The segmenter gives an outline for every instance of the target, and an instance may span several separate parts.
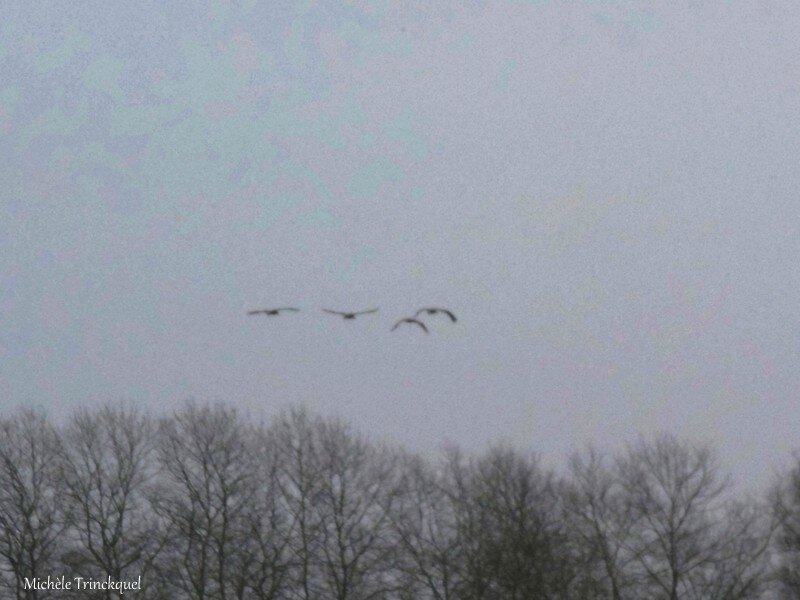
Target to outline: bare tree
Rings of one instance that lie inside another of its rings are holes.
[[[507,448],[495,448],[476,458],[467,458],[455,449],[447,454],[441,485],[452,510],[454,532],[449,535],[438,534],[439,539],[448,540],[446,546],[450,560],[457,557],[452,566],[448,565],[448,586],[439,585],[435,595],[468,600],[573,598],[576,578],[573,558],[574,548],[570,537],[561,484],[553,474],[540,468],[536,457],[525,457]]]
[[[69,531],[75,542],[64,555],[64,561],[73,573],[86,577],[110,577],[116,581],[135,580],[140,574],[145,585],[150,581],[151,569],[165,539],[159,533],[158,521],[148,498],[148,489],[156,473],[153,453],[154,427],[150,420],[135,411],[106,406],[93,413],[85,409],[76,412],[63,433],[64,449],[60,463],[65,492],[64,497],[70,527]],[[105,598],[119,597],[116,591],[104,591],[99,596]]]
[[[2,597],[21,599],[38,599],[54,597],[53,593],[26,588],[25,579],[44,578],[53,573],[59,537],[64,529],[63,514],[61,508],[61,489],[57,466],[57,460],[61,452],[61,444],[58,434],[42,414],[24,409],[13,418],[0,420],[0,588]]]
[[[245,583],[253,598],[257,600],[275,600],[286,597],[290,581],[293,558],[291,554],[291,521],[281,490],[280,479],[281,473],[280,454],[271,430],[261,427],[255,433],[253,451],[257,459],[256,469],[257,487],[253,500],[242,512],[243,528],[241,532],[240,571],[248,574]]]
[[[383,598],[397,587],[397,571],[392,566],[397,547],[392,543],[389,516],[398,493],[398,474],[392,453],[385,449],[375,447],[337,421],[311,418],[305,410],[295,410],[280,417],[274,428],[277,443],[281,450],[282,492],[292,520],[292,545],[294,560],[293,597],[309,600],[319,598],[332,598],[340,600]]]
[[[773,512],[778,522],[778,529],[775,538],[775,547],[777,558],[776,573],[781,597],[789,599],[800,599],[800,454],[796,454],[795,459],[795,465],[775,487],[773,494]]]
[[[338,421],[319,421],[316,430],[319,442],[320,496],[315,508],[321,527],[322,538],[321,551],[324,587],[324,597],[339,600],[368,600],[386,597],[391,592],[397,590],[397,574],[394,568],[396,553],[388,515],[393,509],[399,493],[398,475],[393,454],[386,449],[372,445]]]
[[[318,418],[301,409],[282,414],[268,427],[246,423],[230,407],[189,405],[156,423],[134,411],[107,407],[95,412],[78,410],[59,433],[41,414],[26,410],[0,421],[0,597],[23,599],[68,598],[66,593],[26,588],[26,581],[61,573],[123,580],[141,577],[147,588],[141,597],[153,600],[584,600],[742,600],[768,597],[769,573],[777,573],[784,598],[800,598],[800,461],[774,492],[772,512],[748,496],[734,501],[711,452],[663,435],[651,441],[640,440],[612,459],[592,450],[572,457],[568,479],[542,467],[536,457],[500,447],[472,457],[452,449],[436,464],[373,443],[336,420]],[[779,522],[774,546],[777,570],[771,566],[770,539]],[[95,591],[87,597],[109,600],[113,592]]]
[[[635,524],[624,542],[636,567],[630,571],[638,587],[637,596],[658,599],[741,599],[758,597],[767,571],[766,558],[770,528],[760,516],[766,513],[757,507],[731,503],[724,496],[729,481],[720,477],[716,462],[709,449],[681,443],[672,436],[662,435],[651,443],[641,441],[617,460],[616,469],[623,496]]]
[[[316,432],[318,419],[313,417],[303,408],[281,414],[271,428],[279,455],[278,459],[279,471],[277,481],[289,516],[291,529],[290,548],[292,555],[292,581],[289,591],[290,597],[302,600],[313,600],[321,597],[321,579],[316,568],[319,563],[321,552],[321,521],[315,508],[321,500],[321,479],[320,452]]]
[[[586,584],[593,589],[593,597],[620,600],[636,597],[637,590],[634,585],[633,568],[634,557],[628,548],[637,520],[632,503],[626,501],[620,481],[603,454],[594,449],[589,449],[585,457],[580,454],[573,455],[570,462],[571,481],[567,493],[567,505],[572,517],[574,532],[580,541],[582,556],[583,577]]]
[[[172,590],[171,597],[186,597],[200,600],[211,599],[246,598],[251,562],[247,554],[249,549],[245,541],[254,524],[247,518],[249,509],[258,499],[258,457],[254,455],[253,431],[240,423],[234,410],[223,407],[200,407],[190,404],[170,419],[163,420],[160,427],[158,447],[162,470],[161,485],[156,509],[169,525],[169,543],[161,563],[164,570],[163,584]]]
[[[413,591],[416,597],[424,597],[436,600],[457,600],[464,583],[464,573],[461,567],[462,557],[462,542],[456,522],[456,508],[443,485],[443,475],[441,471],[415,456],[405,456],[402,463],[403,477],[402,493],[395,508],[390,514],[395,533],[402,552],[397,563],[404,573],[407,588]]]

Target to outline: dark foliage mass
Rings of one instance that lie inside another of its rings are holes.
[[[435,600],[700,599],[800,598],[800,462],[762,498],[735,498],[711,451],[665,435],[639,442],[612,456],[590,449],[573,455],[564,473],[545,468],[536,457],[499,447],[473,457],[451,448],[437,462],[372,442],[342,423],[297,410],[283,414],[267,425],[254,424],[227,407],[189,404],[168,418],[154,419],[130,409],[78,410],[66,424],[56,427],[42,414],[22,410],[0,420],[0,598],[119,598],[113,592],[71,593],[25,590],[25,578],[62,575],[131,581],[142,575],[141,599],[256,600]]]

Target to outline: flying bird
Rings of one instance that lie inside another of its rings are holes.
[[[402,324],[407,323],[411,324],[415,324],[422,328],[427,335],[428,330],[424,323],[414,318],[408,317],[410,318],[405,318],[401,319],[395,323],[391,330],[392,332],[396,329]]]
[[[247,315],[255,315],[262,314],[270,316],[275,316],[279,315],[281,311],[299,312],[299,308],[289,307],[280,307],[282,308],[268,309],[260,309],[248,311]]]
[[[378,311],[378,307],[374,309],[357,312],[346,312],[336,311],[328,309],[323,309],[323,311],[332,314],[336,314],[342,316],[344,320],[353,319],[358,315],[373,313]]]
[[[414,316],[417,317],[422,313],[426,313],[430,315],[433,315],[438,313],[442,313],[447,315],[454,324],[457,320],[456,316],[450,311],[446,309],[442,308],[430,307],[425,307],[427,308],[422,308],[417,311]]]

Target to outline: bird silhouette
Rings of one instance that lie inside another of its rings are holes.
[[[414,316],[417,317],[422,313],[426,313],[430,315],[433,315],[438,313],[442,313],[447,315],[454,324],[457,320],[456,316],[450,311],[446,309],[442,308],[430,307],[425,307],[427,308],[422,308],[417,311]]]
[[[378,307],[374,309],[356,312],[348,312],[336,311],[328,309],[323,309],[323,311],[332,314],[336,314],[342,316],[346,320],[350,320],[355,319],[355,317],[359,315],[373,313],[378,311]]]
[[[281,311],[299,312],[299,309],[291,307],[280,307],[282,308],[268,309],[260,309],[248,311],[247,315],[255,315],[262,314],[270,316],[278,316]]]
[[[392,332],[396,329],[402,324],[407,323],[411,324],[415,324],[422,328],[427,335],[428,330],[424,323],[412,317],[408,317],[410,318],[405,318],[401,319],[395,323],[391,330]]]

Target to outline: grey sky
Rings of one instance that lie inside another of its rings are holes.
[[[297,401],[417,449],[431,450],[450,440],[473,450],[502,439],[557,459],[588,441],[608,446],[660,428],[713,442],[727,465],[746,481],[760,481],[798,445],[800,425],[800,269],[800,168],[800,5],[796,2],[584,2],[386,2],[217,2],[200,13],[163,2],[107,3],[2,2],[0,20],[0,409],[31,403],[59,415],[77,405],[123,399],[156,410],[191,398],[228,401],[268,415]],[[388,333],[394,320],[429,302],[452,307],[461,321],[433,320],[430,337],[410,327]],[[306,311],[276,319],[245,317],[250,308],[290,304]],[[348,323],[318,310],[372,308],[382,311]]]

